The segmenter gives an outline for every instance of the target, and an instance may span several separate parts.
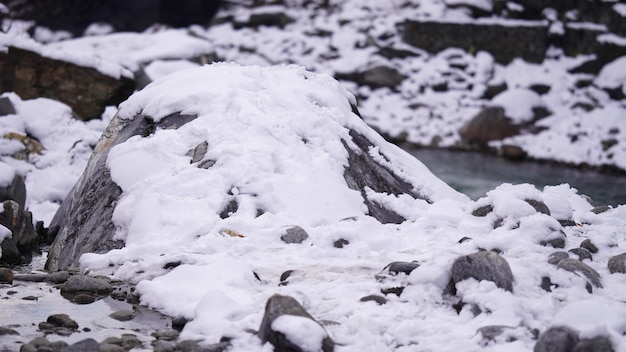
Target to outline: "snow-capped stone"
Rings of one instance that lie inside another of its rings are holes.
[[[472,278],[478,281],[486,280],[491,281],[498,287],[506,291],[512,291],[514,278],[509,265],[506,260],[495,252],[485,251],[481,251],[472,254],[460,257],[454,261],[451,271],[451,281],[448,291],[454,295],[456,291],[455,285],[460,282],[467,279]]]
[[[573,351],[579,341],[578,332],[568,327],[562,326],[555,327],[552,327],[543,332],[539,337],[534,347],[534,352],[564,352]]]

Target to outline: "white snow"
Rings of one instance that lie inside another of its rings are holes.
[[[566,58],[555,52],[540,65],[516,60],[507,65],[497,64],[490,54],[449,49],[433,55],[412,47],[415,57],[387,59],[375,53],[382,47],[407,49],[395,32],[395,25],[405,19],[470,21],[465,11],[451,10],[440,0],[376,2],[337,0],[332,11],[299,8],[290,2],[283,11],[296,20],[286,31],[273,27],[235,29],[229,22],[209,28],[164,29],[143,33],[109,33],[107,28],[92,27],[85,37],[68,40],[61,34],[39,31],[37,43],[27,36],[28,23],[14,22],[8,33],[0,33],[0,48],[15,45],[122,75],[143,69],[154,82],[121,105],[116,124],[142,113],[158,120],[176,111],[200,116],[177,130],[158,130],[148,138],[134,137],[111,150],[108,162],[113,178],[125,192],[116,206],[113,218],[126,247],[103,254],[86,254],[81,258],[82,270],[135,282],[143,303],[172,315],[190,319],[180,337],[214,343],[224,336],[232,337],[232,351],[270,351],[246,330],[258,330],[266,300],[276,293],[295,297],[323,326],[285,316],[272,327],[289,335],[291,340],[314,351],[326,333],[337,343],[336,351],[533,351],[533,331],[564,324],[579,330],[583,337],[609,336],[617,352],[626,349],[626,282],[623,274],[609,274],[607,260],[626,251],[626,209],[623,205],[596,215],[587,200],[566,183],[538,190],[531,185],[501,185],[475,202],[451,189],[410,156],[381,140],[365,122],[394,137],[406,132],[408,142],[451,146],[459,141],[457,130],[487,104],[502,104],[513,119],[528,121],[532,106],[544,106],[554,114],[538,122],[547,130],[501,141],[521,146],[533,157],[574,163],[609,164],[626,169],[625,103],[612,100],[600,88],[620,85],[624,63],[609,65],[590,87],[577,88],[576,81],[591,77],[568,72],[590,57]],[[109,106],[102,119],[84,123],[73,119],[69,107],[47,99],[25,100],[6,92],[18,113],[0,117],[0,136],[11,132],[35,137],[45,149],[24,162],[9,155],[24,148],[19,141],[1,139],[0,179],[5,183],[15,172],[26,176],[27,208],[47,224],[84,169],[93,148],[117,109]],[[398,197],[366,190],[368,197],[397,211],[409,220],[400,225],[382,224],[367,215],[360,193],[347,189],[341,176],[348,157],[337,135],[348,140],[346,125],[381,145],[368,151],[372,157],[416,185],[416,190],[434,200],[432,204],[404,195]],[[503,291],[490,282],[466,280],[456,287],[467,305],[458,314],[443,295],[454,259],[480,249],[499,249],[515,275],[513,293]],[[604,287],[587,293],[585,278],[547,264],[547,256],[558,249],[539,245],[540,240],[561,234],[565,232],[565,250],[576,248],[587,238],[601,250],[585,263],[600,273]],[[379,64],[389,65],[408,77],[396,90],[360,88],[295,66],[272,66],[294,62],[318,73],[352,72]],[[389,262],[416,260],[421,265],[409,275],[388,276],[379,282],[375,277]],[[205,140],[210,145],[206,157],[217,162],[206,171],[191,164],[187,152]],[[301,245],[285,244],[279,239],[286,227],[300,225],[311,237]],[[388,295],[386,305],[359,301],[361,297],[406,284],[402,296]],[[505,325],[513,328],[492,342],[483,341],[476,330],[487,325]],[[253,67],[225,64],[197,67],[203,56],[214,53],[222,59]],[[481,97],[489,85],[506,83],[510,90],[489,101]],[[237,199],[240,208],[226,220],[217,215],[231,199]],[[349,103],[355,99],[343,86],[357,94],[364,123],[353,115]],[[526,199],[545,202],[552,216],[537,213]],[[548,84],[551,90],[540,97],[528,89],[534,84]],[[239,8],[220,13],[246,19],[252,11]],[[471,216],[473,210],[490,204],[494,210],[485,217]],[[546,275],[557,285],[548,293],[539,287]],[[278,285],[284,271],[295,270],[287,285]],[[610,138],[619,142],[604,151],[601,142]],[[591,111],[573,107],[580,102],[594,106]],[[563,227],[556,221],[570,219],[577,225]],[[342,248],[332,246],[339,238],[350,242]],[[501,19],[483,19],[480,23],[504,24]],[[447,92],[433,89],[439,83],[448,83]],[[602,26],[582,24],[584,28],[607,30]],[[319,30],[328,31],[329,35],[306,35]],[[472,304],[483,311],[476,316],[471,312]],[[11,234],[0,226],[0,239]],[[546,21],[514,23],[537,26]],[[182,263],[173,269],[163,269],[169,263]]]
[[[597,86],[603,88],[608,88],[612,89],[616,88],[623,87],[626,82],[626,55],[616,59],[604,66],[594,81]],[[623,89],[626,93],[626,88],[622,88]]]
[[[11,167],[12,166],[5,164],[7,163],[0,162],[0,187],[6,187],[10,185],[13,180],[15,176],[16,172],[15,168]]]
[[[545,104],[537,93],[528,89],[512,89],[501,93],[492,99],[489,105],[503,107],[505,111],[505,116],[509,117],[514,123],[519,124],[532,121],[534,116],[533,108],[541,107],[545,107]]]
[[[301,348],[305,352],[317,352],[322,350],[322,340],[328,336],[326,332],[322,326],[308,318],[304,317],[284,314],[280,316],[273,321],[271,325],[272,330],[283,333],[288,340]]]

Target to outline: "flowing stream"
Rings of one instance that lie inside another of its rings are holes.
[[[510,183],[514,184],[527,183],[533,184],[540,190],[547,185],[557,185],[566,183],[577,189],[579,193],[587,195],[600,205],[604,204],[616,206],[622,204],[626,204],[626,176],[600,173],[592,170],[586,170],[546,163],[542,163],[529,161],[515,162],[492,156],[478,153],[460,152],[438,149],[414,149],[405,149],[421,161],[436,175],[455,189],[467,195],[474,200],[484,196],[486,192],[504,183]]]

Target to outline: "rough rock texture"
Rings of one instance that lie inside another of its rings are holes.
[[[10,0],[4,2],[10,10],[11,17],[33,20],[40,25],[55,29],[65,29],[79,35],[92,22],[106,22],[112,25],[118,30],[125,30],[140,31],[157,22],[174,26],[181,26],[208,23],[219,8],[220,0],[205,1],[201,0],[136,0],[132,1],[112,0]]]
[[[529,62],[539,63],[543,61],[548,44],[547,28],[545,24],[539,23],[530,24],[525,26],[507,26],[492,24],[468,23],[457,23],[433,21],[407,21],[404,25],[404,41],[414,46],[436,53],[450,47],[462,48],[468,51],[476,51],[483,50],[491,53],[498,63],[506,64],[519,57]]]
[[[14,276],[13,271],[7,268],[0,268],[0,284],[12,284],[13,282]]]
[[[270,342],[274,347],[276,351],[295,352],[304,351],[301,347],[296,345],[290,341],[281,333],[272,330],[272,323],[279,317],[283,315],[292,315],[307,318],[315,321],[297,301],[291,297],[276,294],[269,298],[266,304],[265,314],[261,323],[258,334],[263,343]],[[329,352],[334,350],[334,343],[330,337],[326,336],[322,343],[322,352]]]
[[[344,178],[351,189],[360,191],[362,196],[369,211],[369,215],[375,218],[382,223],[403,223],[406,219],[400,215],[374,201],[368,200],[365,189],[368,187],[378,193],[386,193],[396,195],[403,194],[409,194],[415,198],[429,200],[425,197],[414,192],[412,185],[405,181],[377,162],[374,159],[368,152],[370,147],[374,146],[366,137],[352,130],[350,132],[351,139],[359,149],[353,149],[344,141],[344,146],[348,152],[348,165],[344,171]]]
[[[0,187],[0,202],[3,202],[7,200],[13,200],[23,209],[25,208],[26,194],[26,189],[23,176],[16,174],[10,184],[4,187]]]
[[[539,337],[536,343],[533,352],[568,352],[573,351],[579,340],[578,333],[572,329],[564,326],[550,328],[542,333]]]
[[[0,264],[16,265],[29,263],[32,259],[33,252],[37,251],[39,247],[38,237],[32,222],[32,213],[23,209],[18,203],[12,200],[7,200],[2,203],[4,209],[0,214],[0,224],[4,226],[10,230],[12,234],[11,238],[6,238],[1,242],[2,254],[0,260]]]
[[[112,292],[112,288],[110,283],[106,280],[88,276],[82,275],[74,275],[67,280],[61,287],[61,293],[72,293],[83,292],[103,294],[107,294]]]
[[[106,159],[111,148],[135,135],[148,136],[158,128],[168,129],[177,128],[194,119],[194,116],[174,114],[163,119],[158,123],[154,123],[150,118],[139,116],[132,120],[125,121],[115,118],[107,128],[95,149],[83,174],[55,215],[50,224],[50,228],[58,231],[54,242],[49,251],[46,269],[53,271],[61,270],[77,266],[79,257],[85,253],[103,253],[123,246],[123,241],[113,240],[115,229],[111,219],[115,202],[121,194],[121,190],[111,179],[109,170],[106,165]]]
[[[42,56],[34,52],[10,46],[7,53],[0,53],[0,71],[4,73],[0,79],[0,92],[14,91],[24,99],[44,97],[60,101],[70,106],[79,117],[86,120],[100,117],[106,105],[116,105],[128,97],[134,91],[135,85],[134,81],[126,77],[116,78],[108,76],[92,68],[79,66],[75,64]]]
[[[461,137],[464,142],[470,145],[487,146],[490,141],[499,140],[516,135],[520,133],[520,127],[511,122],[505,115],[505,110],[501,107],[494,106],[488,107],[483,110],[465,125],[459,132]]]
[[[473,278],[479,281],[486,280],[494,282],[496,286],[507,291],[513,291],[513,275],[509,266],[505,259],[496,253],[488,251],[481,251],[472,254],[460,257],[453,263],[451,271],[451,281],[449,287],[446,289],[447,293],[456,294],[456,284],[466,279]]]
[[[4,116],[14,114],[16,113],[15,109],[11,101],[8,97],[0,97],[0,116]]]
[[[611,274],[618,273],[626,273],[626,253],[622,253],[622,254],[611,257],[608,262],[608,267],[609,271]]]
[[[57,327],[63,327],[71,329],[78,329],[79,326],[77,322],[69,317],[67,314],[56,314],[52,315],[47,318],[47,322]]]
[[[306,240],[309,236],[305,230],[298,226],[294,226],[287,229],[285,233],[280,237],[283,242],[290,244],[296,244],[301,243]]]
[[[572,352],[613,352],[614,350],[611,340],[605,336],[599,336],[589,339],[581,340],[576,346]]]
[[[360,72],[354,73],[338,73],[334,75],[336,79],[353,81],[361,85],[368,86],[374,89],[382,87],[393,88],[397,87],[406,77],[393,68],[385,66],[377,66]]]

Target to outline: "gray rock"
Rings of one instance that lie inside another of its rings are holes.
[[[552,327],[542,333],[539,337],[533,349],[534,352],[572,352],[579,340],[578,332],[570,328],[562,326]]]
[[[14,276],[15,281],[34,282],[43,282],[47,279],[48,275],[46,274],[19,274]]]
[[[291,342],[281,333],[272,330],[272,324],[276,318],[286,314],[307,318],[315,321],[297,301],[291,297],[276,294],[269,298],[266,304],[265,313],[258,332],[260,338],[263,343],[270,342],[276,351],[303,352],[302,348]],[[331,338],[327,336],[322,343],[322,352],[330,352],[334,350],[334,343]]]
[[[378,295],[367,295],[369,296],[365,296],[360,299],[361,302],[366,302],[371,301],[375,302],[379,305],[383,305],[383,304],[387,303],[387,299],[385,297]]]
[[[109,316],[114,319],[120,321],[128,321],[132,320],[135,316],[135,312],[131,310],[120,310],[122,311],[117,311],[110,314]]]
[[[590,260],[594,260],[593,259],[591,252],[584,248],[574,248],[567,251],[576,255],[577,255],[579,260],[582,261],[586,259]]]
[[[406,77],[392,67],[384,66],[377,66],[361,72],[348,74],[342,73],[338,73],[335,75],[336,79],[353,81],[362,86],[368,86],[374,89],[386,87],[387,88],[394,88],[401,84]]]
[[[52,283],[57,284],[61,284],[66,282],[69,278],[70,277],[68,272],[66,271],[58,271],[60,272],[56,272],[50,273],[46,280]]]
[[[51,324],[56,327],[62,327],[70,329],[78,329],[79,326],[77,322],[69,317],[67,314],[53,314],[55,315],[50,315],[47,319],[47,323]]]
[[[599,273],[590,267],[586,264],[578,260],[570,258],[566,258],[558,261],[557,267],[574,273],[579,273],[583,274],[586,279],[597,288],[602,288],[601,278]]]
[[[96,146],[94,151],[83,174],[59,208],[50,224],[50,229],[57,227],[58,233],[49,251],[46,269],[52,271],[64,270],[78,267],[78,258],[85,253],[103,253],[123,247],[123,241],[113,239],[115,228],[111,218],[115,203],[121,194],[121,190],[112,180],[106,162],[109,152],[115,145],[119,144],[136,135],[147,136],[154,132],[156,128],[167,129],[175,129],[196,118],[195,116],[176,114],[172,114],[155,123],[150,118],[140,115],[131,120],[122,120],[115,117],[111,122]]]
[[[556,265],[563,259],[569,258],[569,254],[566,252],[561,251],[552,253],[548,256],[548,260],[547,260],[549,264]]]
[[[280,237],[282,241],[288,244],[297,244],[301,243],[306,240],[309,236],[305,230],[298,226],[292,226],[287,229],[285,234]]]
[[[489,341],[493,341],[507,330],[513,329],[513,328],[509,326],[497,325],[492,325],[490,326],[486,326],[482,327],[477,330],[477,333],[480,333],[483,339],[484,340]]]
[[[169,329],[167,330],[160,330],[152,333],[151,336],[155,337],[158,340],[172,341],[177,339],[180,334],[177,330]]]
[[[99,346],[99,352],[126,352],[127,350],[122,347],[118,345],[106,343],[100,343]]]
[[[68,294],[81,292],[82,293],[105,294],[110,294],[112,291],[112,287],[109,281],[104,279],[92,277],[84,275],[72,275],[61,287],[61,294]]]
[[[451,282],[449,287],[446,291],[449,293],[456,294],[456,284],[466,279],[473,278],[479,281],[486,280],[494,282],[499,288],[512,292],[514,279],[510,267],[505,259],[496,253],[488,251],[482,251],[457,258],[452,266],[451,273]]]
[[[8,97],[0,97],[0,116],[2,116],[11,115],[16,113],[15,109],[11,101]]]
[[[626,273],[626,253],[622,253],[622,254],[617,255],[610,258],[608,262],[608,267],[609,271],[611,274],[618,273]]]
[[[173,341],[157,340],[154,345],[154,347],[153,351],[156,352],[175,352],[176,348],[176,344]]]
[[[350,243],[348,240],[341,238],[333,242],[333,247],[338,248],[342,248]]]
[[[525,199],[525,202],[532,206],[537,212],[542,213],[547,215],[551,215],[550,211],[547,205],[543,202],[532,199]]]
[[[25,209],[26,193],[26,189],[23,176],[16,174],[10,184],[4,187],[0,187],[0,202],[3,202],[7,200],[13,200],[18,204],[21,209]]]
[[[412,271],[420,266],[418,262],[414,261],[412,262],[393,262],[389,264],[386,268],[388,268],[388,272],[391,274],[396,275],[400,273],[403,273],[409,276]]]
[[[21,346],[19,351],[22,352],[38,352],[38,348],[29,343],[26,343]]]
[[[611,340],[605,336],[599,336],[589,339],[580,340],[574,349],[573,352],[613,352],[614,350]]]
[[[492,205],[488,205],[475,209],[472,213],[472,215],[478,217],[484,217],[490,213],[494,210]]]
[[[16,331],[10,328],[6,327],[0,326],[0,336],[11,335],[18,335],[20,334]]]
[[[584,248],[588,250],[590,253],[594,254],[598,252],[599,250],[591,241],[590,239],[586,239],[582,241],[580,245],[580,248]]]
[[[66,347],[63,351],[64,352],[92,352],[99,351],[99,345],[97,341],[91,338],[88,338],[75,343]]]
[[[48,346],[50,343],[50,341],[44,337],[37,337],[32,340],[28,343],[38,348],[41,346]]]
[[[475,116],[465,125],[461,129],[459,133],[464,143],[481,147],[486,147],[490,141],[501,140],[508,137],[514,136],[520,133],[520,127],[513,123],[510,119],[506,117],[504,108],[497,106],[489,106],[484,109]]]

